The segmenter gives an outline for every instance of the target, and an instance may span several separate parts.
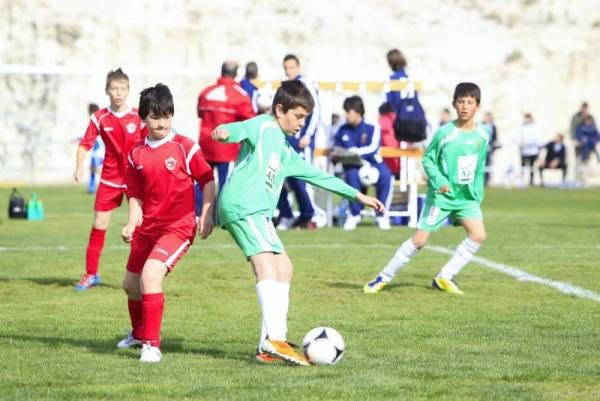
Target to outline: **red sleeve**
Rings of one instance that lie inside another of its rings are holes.
[[[202,93],[200,93],[199,97],[198,95],[197,108],[197,114],[198,118],[202,118],[201,105]]]
[[[128,162],[126,175],[127,195],[130,198],[136,198],[143,201],[144,197],[144,193],[142,179],[138,170],[133,160],[133,149],[128,156]]]
[[[213,171],[209,164],[205,160],[197,144],[195,144],[190,151],[190,155],[188,157],[189,162],[188,164],[189,170],[193,179],[200,183],[202,188],[209,182],[214,180]]]
[[[89,151],[93,147],[99,132],[98,128],[94,120],[94,116],[93,115],[89,122],[89,124],[84,135],[79,144],[79,145]]]

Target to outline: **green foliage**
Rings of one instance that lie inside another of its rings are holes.
[[[431,279],[448,257],[428,250],[421,252],[381,294],[362,295],[361,286],[374,276],[412,230],[397,227],[383,233],[366,220],[354,233],[335,229],[282,232],[281,237],[295,265],[289,321],[290,340],[298,342],[311,327],[328,324],[341,332],[348,346],[345,358],[338,366],[301,368],[258,365],[253,359],[259,331],[259,314],[251,270],[229,235],[219,229],[206,241],[197,241],[166,281],[167,304],[163,328],[163,363],[151,366],[139,364],[137,350],[117,351],[115,344],[129,327],[126,299],[120,285],[128,250],[118,237],[125,220],[125,207],[114,213],[101,262],[102,286],[80,294],[72,289],[83,269],[84,254],[92,218],[92,198],[75,187],[35,188],[46,208],[44,221],[10,221],[3,217],[0,223],[0,400],[477,400],[591,400],[600,398],[599,303],[565,295],[550,287],[530,282],[521,282],[474,263],[467,266],[458,278],[466,296],[453,296],[428,289]],[[516,267],[536,275],[573,284],[600,293],[599,190],[575,191],[531,189],[521,191],[489,190],[484,206],[488,239],[479,256]],[[432,236],[432,245],[454,248],[464,236],[460,228],[446,228]],[[6,211],[9,190],[0,188],[0,210]]]

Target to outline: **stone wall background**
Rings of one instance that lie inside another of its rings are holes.
[[[465,80],[477,82],[483,89],[482,110],[493,110],[504,146],[496,155],[498,172],[517,161],[516,149],[510,145],[512,133],[526,112],[532,112],[548,140],[557,132],[566,132],[570,118],[583,100],[589,101],[593,113],[600,117],[600,63],[600,0],[521,0],[487,1],[483,0],[411,1],[374,0],[369,2],[353,0],[325,2],[314,0],[280,2],[276,0],[238,1],[171,0],[101,1],[0,0],[0,183],[23,182],[35,184],[70,181],[77,139],[87,126],[87,103],[93,101],[105,106],[104,79],[107,71],[120,65],[131,77],[130,103],[135,106],[140,89],[160,81],[169,84],[175,96],[175,128],[192,137],[197,136],[196,99],[199,90],[217,77],[222,60],[257,61],[262,79],[281,79],[281,58],[290,51],[300,56],[305,75],[314,80],[384,80],[389,75],[384,53],[395,46],[407,55],[409,75],[423,82],[422,101],[431,120],[436,122],[442,107],[448,107],[455,83]],[[383,94],[366,93],[367,119],[374,119]],[[332,110],[340,110],[344,93],[328,94]]]

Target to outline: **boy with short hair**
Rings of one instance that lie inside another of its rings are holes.
[[[480,205],[484,196],[484,181],[485,163],[489,133],[483,124],[476,123],[475,116],[480,104],[481,94],[479,87],[475,83],[463,82],[456,86],[453,98],[453,105],[457,112],[457,119],[440,127],[425,153],[422,163],[428,177],[428,190],[416,232],[411,238],[404,242],[380,273],[363,287],[363,291],[369,294],[378,293],[394,278],[396,274],[426,243],[430,233],[437,231],[444,223],[449,215],[464,228],[468,236],[458,247],[450,260],[433,279],[432,287],[449,293],[463,294],[453,279],[473,257],[485,240],[486,236]]]
[[[129,197],[129,213],[128,222],[122,230],[123,241],[132,243],[123,283],[123,287],[128,296],[128,307],[133,331],[117,344],[117,348],[128,348],[135,345],[142,345],[140,362],[159,362],[162,357],[160,350],[160,332],[165,301],[162,286],[165,276],[174,269],[175,265],[192,243],[197,229],[202,239],[207,238],[213,228],[212,215],[215,193],[215,187],[212,169],[204,159],[197,143],[171,130],[174,108],[172,95],[168,87],[162,84],[142,90],[140,97],[139,114],[148,127],[148,137],[133,148],[128,155],[129,165],[127,173],[127,193]],[[197,228],[195,212],[194,180],[202,185],[203,197],[202,211]]]
[[[374,198],[366,196],[338,179],[325,173],[303,160],[286,141],[285,135],[293,135],[301,130],[314,105],[313,97],[301,81],[292,80],[283,82],[275,95],[272,105],[273,115],[261,115],[246,121],[219,126],[213,133],[213,139],[225,142],[241,142],[242,146],[233,172],[220,193],[218,207],[219,222],[232,236],[250,262],[257,280],[256,289],[262,313],[262,330],[256,357],[261,363],[283,360],[296,365],[308,365],[307,359],[293,349],[287,341],[287,319],[290,285],[293,272],[293,266],[274,227],[272,219],[285,177],[294,177],[335,193],[349,200],[357,200],[381,213],[384,209],[383,204]]]
[[[364,115],[365,111],[362,99],[355,95],[344,99],[343,108],[346,113],[346,123],[341,127],[334,137],[334,144],[360,156],[364,166],[343,166],[345,182],[360,191],[363,186],[359,177],[359,169],[364,168],[373,168],[377,170],[377,179],[375,183],[377,197],[389,210],[393,194],[393,178],[389,169],[380,154],[381,132],[379,126],[369,124],[364,121]],[[352,202],[345,220],[343,227],[346,231],[355,230],[360,221],[362,205],[357,202]],[[390,229],[389,215],[376,216],[377,226],[385,231]]]
[[[96,195],[94,206],[94,219],[86,252],[86,272],[75,286],[75,291],[83,291],[100,284],[100,277],[98,273],[100,255],[104,246],[106,231],[108,227],[112,210],[120,206],[126,189],[125,180],[127,165],[127,155],[130,149],[145,136],[145,127],[138,115],[137,110],[128,106],[126,100],[129,93],[129,77],[119,68],[107,74],[105,91],[110,100],[110,106],[95,112],[91,115],[90,122],[77,150],[76,159],[76,168],[73,176],[76,183],[81,180],[84,170],[83,163],[86,153],[93,147],[97,137],[101,137],[105,145],[105,155],[99,184]]]

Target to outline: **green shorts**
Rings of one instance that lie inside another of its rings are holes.
[[[421,212],[418,223],[417,228],[424,231],[435,232],[445,225],[447,218],[450,217],[455,225],[461,219],[467,219],[482,220],[483,218],[482,212],[479,204],[475,203],[469,204],[457,210],[450,210],[442,209],[432,204],[425,203]]]
[[[247,259],[256,254],[267,252],[271,252],[277,254],[281,254],[284,250],[282,242],[278,236],[271,217],[265,213],[259,212],[238,220],[233,221],[223,226],[231,235],[243,252]]]

